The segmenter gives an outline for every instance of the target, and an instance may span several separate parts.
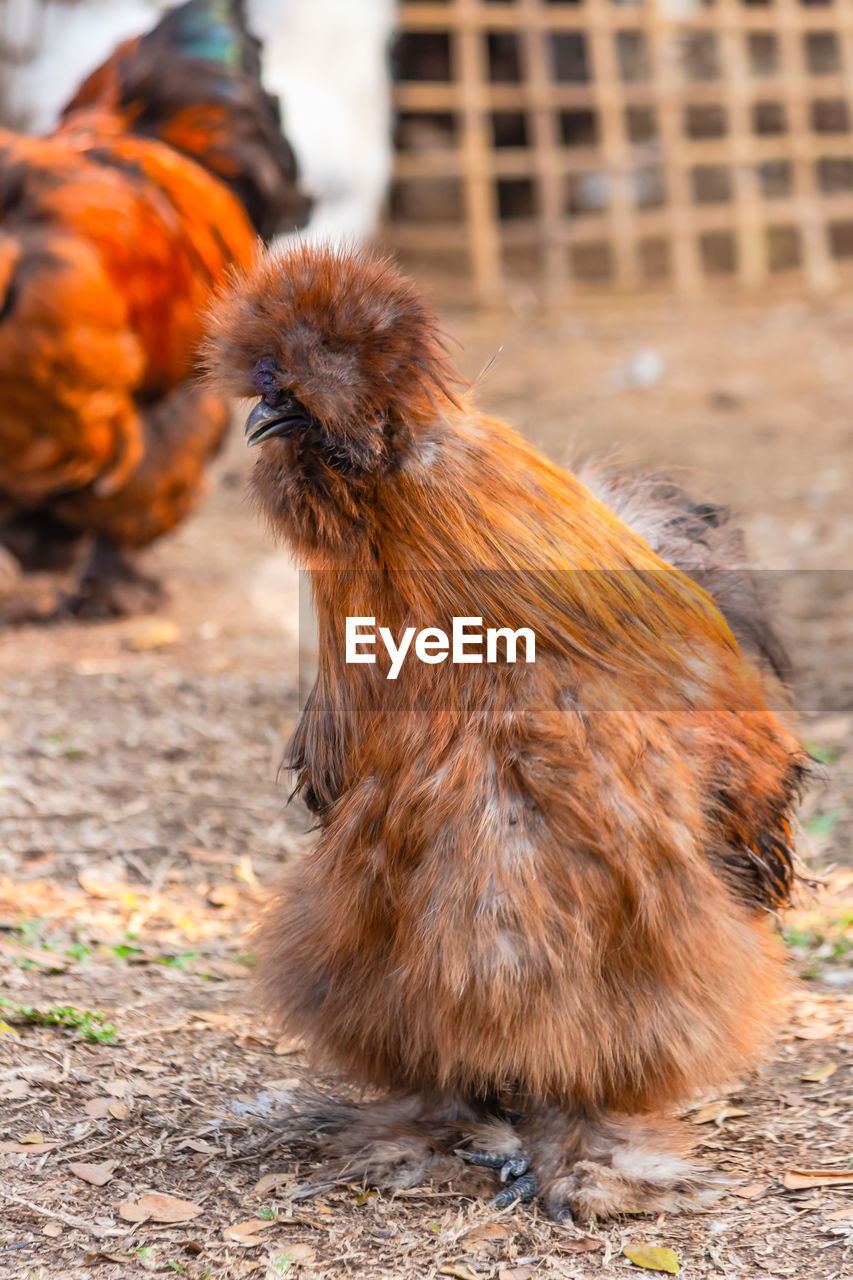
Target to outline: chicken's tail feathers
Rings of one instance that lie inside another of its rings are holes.
[[[793,673],[790,658],[774,627],[766,575],[757,574],[748,561],[743,534],[727,508],[714,504],[694,502],[684,488],[661,475],[625,473],[589,465],[577,471],[578,479],[622,520],[640,535],[664,561],[686,574],[712,596],[741,647],[773,675],[784,689],[790,685]]]
[[[260,76],[260,43],[247,28],[242,0],[190,0],[165,14],[151,32],[120,44],[111,57],[88,77],[62,112],[65,121],[92,107],[118,113],[131,133],[160,139],[213,172],[241,201],[258,233],[268,239],[273,233],[305,224],[312,201],[298,188],[296,158],[282,131],[278,100],[264,90]]]
[[[455,390],[465,383],[452,366],[439,322],[414,285],[390,259],[356,247],[324,245],[300,241],[261,257],[250,272],[237,271],[211,313],[205,360],[213,381],[231,394],[250,397],[259,393],[258,354],[264,355],[265,375],[275,380],[278,389],[295,397],[329,433],[345,438],[363,431],[388,431],[423,414],[433,419],[440,410],[461,405]]]

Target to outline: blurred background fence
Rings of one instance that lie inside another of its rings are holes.
[[[397,7],[401,36],[395,54],[396,156],[388,236],[397,248],[446,255],[473,272],[482,297],[499,296],[513,277],[537,278],[543,290],[659,287],[692,295],[723,279],[758,286],[776,276],[793,276],[816,292],[834,287],[853,255],[853,142],[850,119],[853,59],[853,5],[847,0],[408,0]]]
[[[819,293],[838,287],[853,264],[853,0],[399,0],[279,0],[248,0],[248,14],[266,40],[280,29],[267,84],[285,102],[286,125],[323,212],[316,233],[362,236],[374,223],[388,172],[389,122],[382,52],[389,46],[393,88],[393,167],[381,239],[411,263],[488,301],[503,299],[521,284],[542,300],[569,294],[654,291],[693,295],[724,284],[765,288],[778,283]],[[29,97],[45,100],[60,76],[39,46],[64,41],[61,14],[85,14],[107,50],[115,34],[144,29],[169,0],[0,0],[0,119],[4,92],[31,58],[43,57],[43,73]],[[32,127],[39,114],[16,114],[6,109],[5,122]],[[85,61],[76,35],[63,66]]]

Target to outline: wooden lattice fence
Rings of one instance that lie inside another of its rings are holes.
[[[853,0],[482,0],[404,0],[399,6],[400,37],[395,56],[397,147],[387,238],[397,249],[433,253],[471,271],[482,298],[500,297],[512,276],[534,273],[547,293],[560,294],[571,288],[661,286],[695,295],[718,279],[758,286],[775,277],[799,279],[816,292],[831,289],[844,277],[845,260],[853,260]]]

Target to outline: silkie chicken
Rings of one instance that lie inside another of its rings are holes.
[[[592,475],[587,486],[469,401],[447,360],[435,319],[393,264],[358,254],[299,246],[237,275],[213,308],[205,359],[217,389],[258,398],[246,426],[258,453],[252,488],[271,526],[310,573],[319,631],[319,671],[293,740],[297,789],[319,817],[321,835],[312,854],[291,864],[258,929],[262,991],[272,1012],[322,1063],[371,1093],[357,1101],[301,1097],[294,1105],[327,1146],[332,1173],[398,1187],[474,1165],[500,1171],[499,1205],[538,1196],[555,1218],[684,1208],[716,1195],[719,1179],[692,1163],[672,1114],[696,1091],[717,1085],[754,1062],[774,1022],[785,981],[769,913],[787,902],[792,883],[791,817],[808,761],[785,719],[773,666],[782,663],[744,571],[725,568],[730,539],[720,509],[692,505],[678,490]],[[345,621],[375,619],[399,643],[406,627],[451,629],[453,617],[535,634],[535,662],[406,660],[395,680],[377,642],[372,664],[346,662]],[[716,599],[690,575],[712,575]]]
[[[283,219],[299,224],[307,214],[307,200],[298,189],[292,152],[281,133],[277,103],[259,85],[257,42],[245,31],[240,4],[227,0],[192,0],[166,16],[150,34],[126,43],[78,89],[55,133],[41,140],[0,130],[0,542],[32,564],[60,563],[82,534],[94,535],[94,549],[68,608],[97,616],[151,604],[158,587],[128,564],[124,553],[152,542],[178,522],[203,493],[205,465],[219,449],[230,415],[225,399],[198,385],[195,366],[204,306],[229,264],[251,262],[258,233],[269,236]]]

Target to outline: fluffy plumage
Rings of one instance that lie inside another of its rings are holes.
[[[740,648],[725,618],[725,577],[716,601],[690,575],[723,568],[722,543],[708,538],[710,512],[658,487],[644,508],[640,489],[599,480],[597,494],[451,388],[460,384],[446,358],[434,318],[391,263],[302,247],[237,276],[212,318],[206,361],[220,387],[262,398],[250,421],[259,449],[253,488],[272,526],[310,570],[319,624],[319,674],[297,729],[293,753],[298,789],[320,816],[321,835],[311,855],[290,865],[258,934],[266,1001],[289,1030],[304,1036],[317,1057],[359,1084],[385,1088],[392,1100],[366,1105],[337,1141],[341,1167],[378,1178],[382,1168],[399,1185],[402,1136],[419,1175],[487,1122],[529,1157],[546,1204],[553,1213],[654,1209],[700,1202],[703,1184],[659,1114],[671,1113],[693,1090],[716,1085],[753,1062],[775,1021],[783,964],[767,913],[787,900],[791,882],[790,815],[805,768],[804,752],[770,704],[769,675]],[[394,682],[379,651],[375,666],[344,663],[345,617],[370,616],[399,636],[405,626],[450,628],[453,616],[482,616],[485,626],[532,627],[537,643],[535,666],[408,663]],[[744,607],[742,566],[731,619],[758,653],[777,654],[755,610]],[[529,1172],[507,1194],[534,1194]]]
[[[293,157],[279,130],[277,108],[259,84],[256,42],[244,30],[237,6],[225,0],[189,0],[146,36],[122,46],[81,88],[55,134],[42,140],[0,131],[0,452],[0,537],[17,548],[23,528],[38,540],[54,539],[57,518],[69,529],[93,534],[115,549],[139,548],[171,528],[204,492],[204,466],[217,451],[229,419],[225,399],[198,385],[194,375],[204,306],[230,263],[252,261],[257,230],[270,230],[283,205],[300,219],[308,206],[296,187]],[[80,607],[121,610],[130,595],[128,574],[119,593],[88,576]]]

